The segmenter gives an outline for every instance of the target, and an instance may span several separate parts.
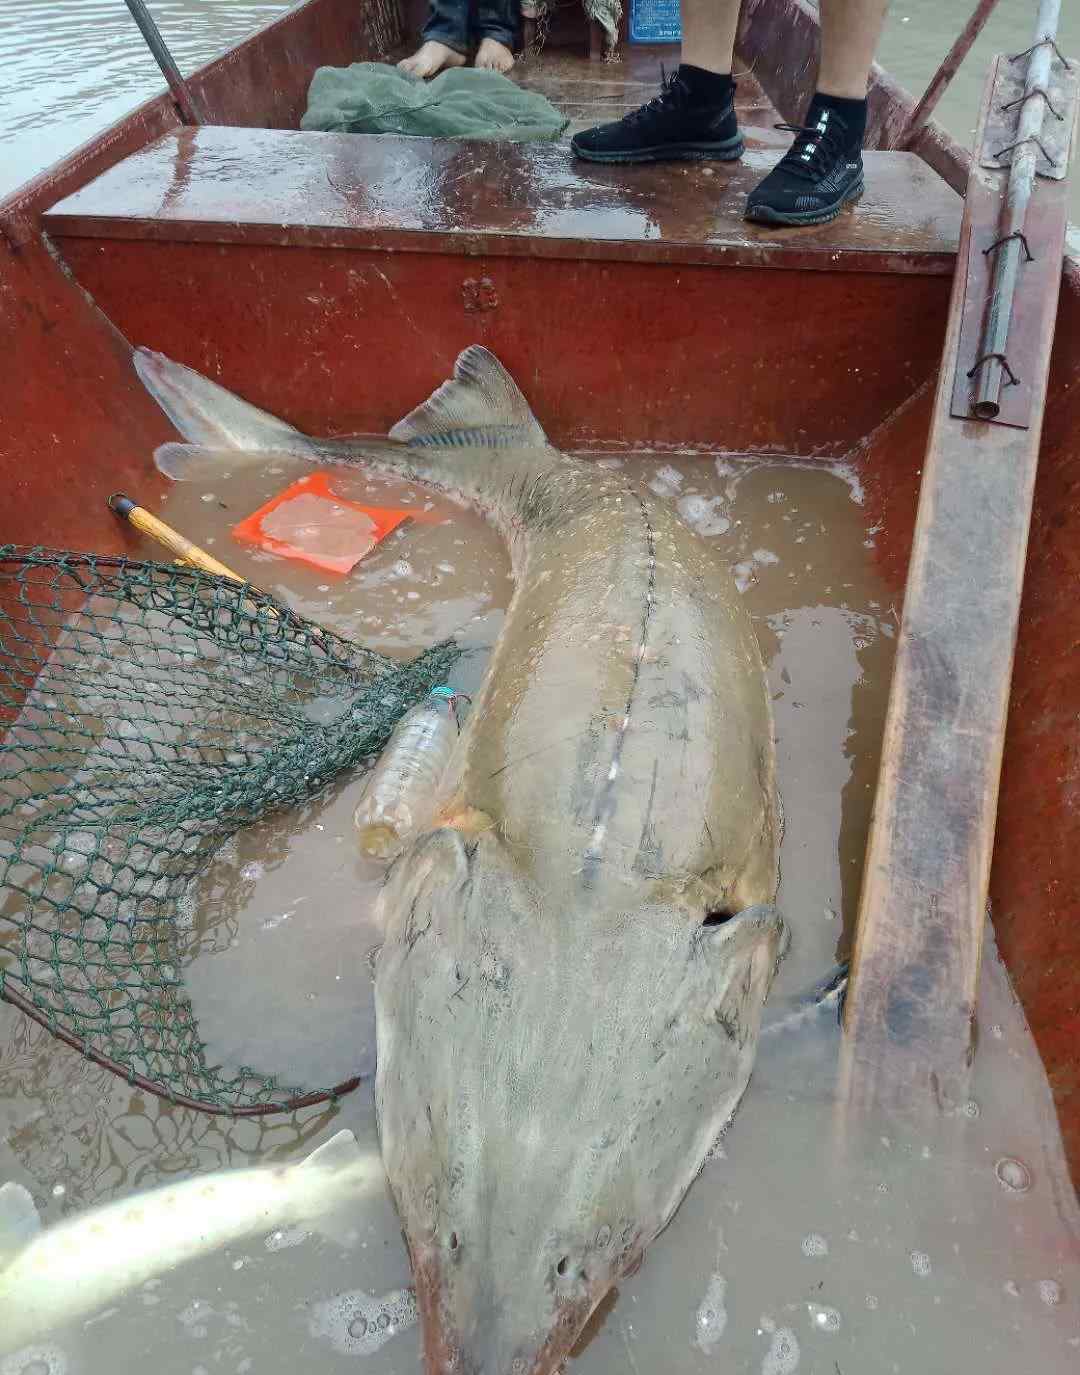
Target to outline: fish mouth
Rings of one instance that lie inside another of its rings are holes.
[[[479,1331],[466,1340],[458,1333],[447,1299],[447,1288],[442,1267],[437,1256],[431,1254],[414,1258],[414,1282],[423,1342],[423,1368],[426,1375],[554,1375],[569,1355],[589,1318],[611,1286],[583,1299],[557,1299],[546,1339],[496,1357],[495,1346],[490,1333]]]

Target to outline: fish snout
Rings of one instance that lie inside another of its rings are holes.
[[[610,1283],[576,1286],[574,1295],[553,1295],[540,1328],[533,1321],[534,1313],[524,1286],[520,1295],[512,1289],[502,1294],[472,1295],[469,1304],[459,1312],[451,1286],[436,1257],[424,1258],[414,1265],[414,1279],[421,1324],[425,1375],[553,1375],[568,1357],[589,1318],[611,1287]]]

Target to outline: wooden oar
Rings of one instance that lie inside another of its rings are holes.
[[[254,587],[251,583],[124,494],[116,492],[108,500],[108,505],[116,514],[136,529],[152,538],[176,555],[175,561],[227,579]]]
[[[1043,162],[1031,191],[1022,243],[1000,226],[1015,208],[1007,147],[1017,136],[1017,111],[1026,108],[1023,67],[999,57],[984,100],[967,194],[940,377],[925,463],[860,903],[842,1050],[841,1083],[845,1100],[907,1113],[921,1104],[948,1108],[963,1101],[973,1050],[973,1020],[987,900],[1004,734],[1068,210],[1067,161],[1075,115],[1076,73],[1056,60],[1051,84],[1055,114],[1042,138],[1057,138],[1055,163]],[[1000,412],[986,420],[979,400],[980,356],[990,311],[1002,309],[994,254],[1018,251],[1028,249],[1015,279],[1004,353],[992,356],[1019,380],[1000,389]]]

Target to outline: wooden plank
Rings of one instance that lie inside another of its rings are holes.
[[[744,161],[717,168],[696,164],[648,165],[633,170],[574,162],[563,145],[503,143],[205,126],[177,131],[115,166],[47,213],[45,225],[54,236],[410,251],[738,266],[771,266],[829,271],[951,274],[962,208],[959,198],[912,153],[867,153],[867,191],[860,204],[829,223],[795,230],[749,224],[743,217],[746,195],[781,154],[776,148],[751,150]]]
[[[944,353],[923,476],[861,897],[841,1065],[841,1087],[845,1100],[905,1112],[922,1105],[948,1108],[962,1102],[973,1051],[973,1020],[995,824],[999,777],[1067,216],[1067,182],[1039,180],[1029,214],[1045,252],[1024,274],[1015,340],[1032,387],[1029,430],[951,416],[954,369],[964,318],[970,259],[994,238],[1006,178],[975,166],[969,182]]]

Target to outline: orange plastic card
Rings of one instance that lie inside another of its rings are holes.
[[[376,545],[415,513],[406,510],[365,506],[338,495],[331,486],[331,474],[316,472],[295,482],[233,528],[233,535],[240,542],[307,563],[324,571],[346,574]]]

